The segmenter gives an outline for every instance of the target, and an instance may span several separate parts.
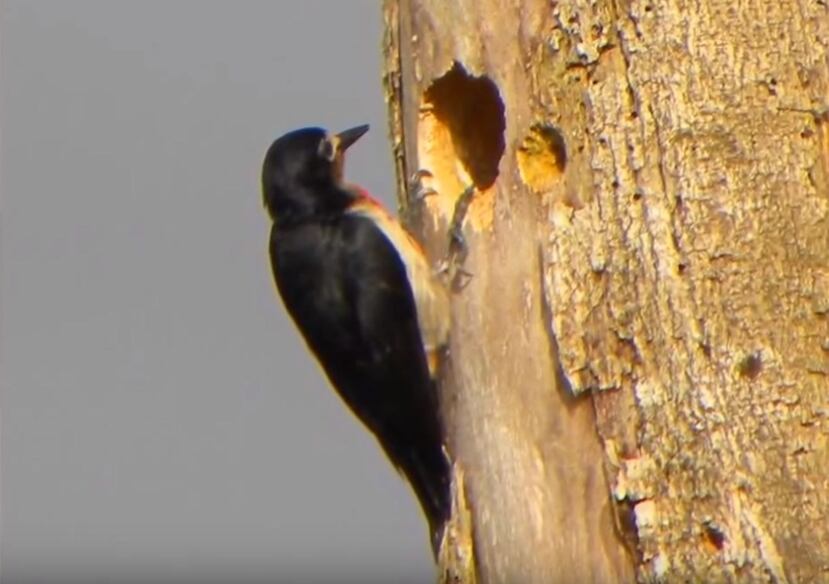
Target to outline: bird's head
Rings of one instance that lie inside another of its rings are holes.
[[[340,209],[347,204],[348,192],[340,188],[343,175],[345,150],[370,129],[368,125],[361,125],[336,134],[330,134],[321,128],[304,128],[287,133],[273,142],[265,157],[262,173],[262,183],[264,204],[272,218],[293,217],[317,214]]]

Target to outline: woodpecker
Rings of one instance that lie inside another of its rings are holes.
[[[409,481],[429,522],[433,548],[436,552],[443,526],[450,512],[450,465],[444,453],[444,434],[439,413],[435,379],[437,356],[447,341],[449,322],[448,291],[429,263],[420,245],[363,189],[343,181],[345,151],[370,128],[364,124],[333,135],[316,126],[292,131],[275,140],[265,155],[262,173],[263,203],[272,221],[269,249],[275,283],[287,311],[339,395],[377,439],[388,457]]]

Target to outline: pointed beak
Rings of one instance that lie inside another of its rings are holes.
[[[365,124],[351,128],[339,133],[336,135],[337,141],[337,149],[339,153],[343,152],[353,144],[369,130],[369,125]]]

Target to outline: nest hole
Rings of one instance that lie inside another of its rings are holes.
[[[424,94],[420,119],[421,138],[428,142],[430,163],[428,168],[434,175],[457,174],[458,168],[445,168],[447,164],[460,163],[461,169],[467,176],[456,176],[459,182],[467,184],[461,186],[459,193],[471,182],[482,192],[492,186],[498,175],[498,167],[505,148],[505,127],[504,106],[497,87],[491,79],[485,76],[471,76],[460,63],[456,62],[448,72],[434,81]]]

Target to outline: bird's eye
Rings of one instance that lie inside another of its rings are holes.
[[[331,141],[327,137],[322,139],[318,147],[318,152],[319,156],[330,161],[334,160],[335,150],[334,146]]]

